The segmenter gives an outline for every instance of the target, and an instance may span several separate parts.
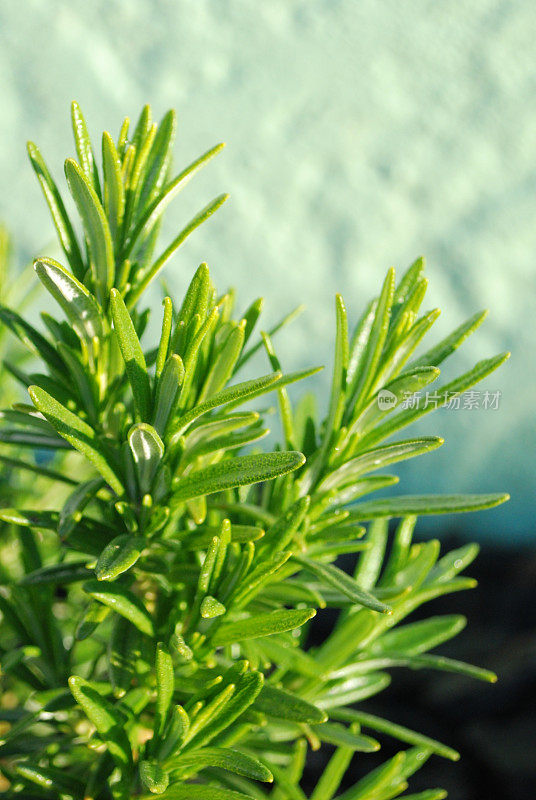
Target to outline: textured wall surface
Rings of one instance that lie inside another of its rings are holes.
[[[480,307],[490,307],[490,319],[456,359],[460,368],[503,349],[514,349],[513,359],[485,385],[502,393],[500,410],[444,411],[426,419],[421,430],[446,435],[447,445],[404,470],[401,491],[478,491],[511,489],[513,500],[505,507],[463,519],[465,531],[505,541],[532,537],[530,513],[534,495],[536,376],[533,365],[536,234],[536,107],[536,8],[531,0],[475,0],[471,3],[386,0],[274,0],[264,4],[248,0],[128,0],[73,1],[27,0],[0,8],[0,175],[0,216],[15,234],[21,259],[50,248],[51,227],[25,156],[24,140],[38,141],[57,176],[61,174],[61,159],[71,148],[68,128],[69,100],[78,98],[94,132],[117,125],[125,113],[136,115],[142,102],[151,102],[159,115],[170,105],[179,109],[178,163],[185,163],[219,139],[229,143],[226,152],[181,196],[171,215],[177,223],[220,190],[230,190],[233,200],[181,251],[166,276],[173,288],[182,289],[199,260],[208,260],[218,284],[234,284],[242,301],[263,293],[271,320],[301,301],[309,308],[280,344],[286,367],[328,361],[333,337],[333,293],[341,291],[355,316],[391,264],[402,268],[419,253],[427,254],[432,303],[445,309],[437,329],[441,335]]]

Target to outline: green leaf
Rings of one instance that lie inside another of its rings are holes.
[[[406,563],[394,577],[390,584],[383,584],[388,592],[391,588],[398,589],[405,589],[409,588],[414,591],[428,579],[429,574],[436,562],[440,551],[440,543],[436,540],[421,543],[414,545],[410,552],[410,556]],[[374,524],[380,522],[387,524],[388,520],[385,518],[379,518]]]
[[[355,785],[340,796],[340,800],[365,800],[371,797],[380,796],[383,791],[398,783],[400,779],[400,775],[405,758],[405,753],[400,753],[372,771],[365,777],[358,781]]]
[[[68,584],[82,580],[86,580],[91,577],[92,571],[86,567],[87,560],[82,561],[66,562],[45,566],[27,574],[20,580],[20,585],[48,585],[46,584],[61,585]]]
[[[327,491],[353,483],[364,474],[375,470],[382,469],[391,464],[430,452],[441,446],[445,442],[442,438],[429,436],[397,442],[393,444],[385,445],[363,453],[347,462],[329,474],[318,486],[319,491]]]
[[[459,760],[460,756],[457,751],[431,738],[415,732],[405,727],[368,713],[352,709],[343,709],[332,712],[332,715],[337,718],[360,723],[362,726],[393,737],[408,744],[429,749],[439,755],[453,761]]]
[[[104,207],[112,239],[116,241],[122,224],[125,206],[125,194],[121,171],[121,162],[112,138],[109,133],[105,131],[102,138],[102,156],[104,180]]]
[[[347,770],[354,755],[354,751],[349,747],[343,747],[341,746],[336,749],[319,778],[314,790],[310,797],[310,800],[332,800],[336,793]]]
[[[301,498],[295,503],[268,528],[265,540],[263,544],[268,552],[274,553],[290,546],[310,506],[310,497],[306,496]]]
[[[144,355],[131,318],[120,292],[116,289],[112,289],[110,295],[110,305],[114,326],[132,390],[136,407],[142,421],[146,421],[150,419],[152,405],[150,383]]]
[[[382,288],[375,314],[366,345],[363,351],[362,362],[355,374],[355,381],[350,391],[350,395],[346,407],[346,420],[350,419],[355,412],[355,409],[359,409],[367,399],[369,391],[374,382],[384,344],[386,339],[389,326],[394,290],[394,284],[395,276],[394,269],[391,268],[388,272]]]
[[[203,403],[194,407],[183,415],[177,422],[177,429],[174,433],[173,441],[183,434],[193,421],[209,411],[221,405],[228,405],[231,409],[241,404],[246,400],[260,396],[273,389],[277,389],[314,374],[319,368],[283,375],[278,372],[228,387]]]
[[[207,526],[188,533],[181,543],[185,549],[190,550],[206,549],[211,543],[214,537],[220,534],[220,527]],[[253,526],[233,524],[231,532],[231,540],[239,543],[259,541],[264,535],[264,530],[258,527]]]
[[[145,423],[140,423],[133,426],[128,433],[128,442],[135,462],[139,484],[142,495],[150,492],[156,472],[164,454],[164,445],[157,432],[153,427]]]
[[[255,800],[249,795],[227,789],[221,789],[212,785],[176,784],[167,789],[160,797],[164,800]],[[148,798],[142,798],[139,800],[148,800]]]
[[[254,596],[260,592],[267,582],[271,580],[273,575],[286,563],[292,554],[292,551],[282,551],[274,553],[274,555],[260,562],[257,567],[250,572],[244,577],[236,593],[234,594],[232,604],[233,609],[243,607],[249,604]]]
[[[152,121],[152,112],[149,104],[145,104],[143,107],[139,117],[133,134],[130,140],[131,145],[138,151],[141,149],[151,129]]]
[[[457,635],[466,626],[466,620],[463,616],[455,615],[435,616],[429,619],[408,624],[386,632],[382,636],[370,649],[375,654],[385,652],[394,653],[398,652],[408,655],[415,655],[423,653],[439,645]]]
[[[76,482],[68,476],[54,470],[50,470],[38,464],[33,464],[14,458],[0,454],[0,463],[13,469],[21,470],[31,472],[45,478],[73,486]],[[0,441],[2,440],[0,432]],[[60,439],[57,440],[63,444]]]
[[[174,110],[170,110],[165,115],[160,123],[145,165],[143,180],[138,199],[138,207],[144,212],[147,205],[162,188],[166,178],[171,159],[171,153],[176,131],[176,114]]]
[[[154,426],[160,435],[164,436],[167,428],[173,416],[179,396],[179,391],[184,379],[185,372],[183,363],[179,355],[173,354],[166,361],[158,382],[155,402],[154,421]]]
[[[216,647],[223,646],[248,639],[262,637],[296,629],[316,615],[315,609],[303,609],[295,610],[281,609],[275,611],[251,616],[238,621],[224,623],[211,638],[212,644]]]
[[[73,159],[67,159],[65,163],[65,172],[70,191],[77,206],[84,228],[88,242],[91,259],[91,264],[94,280],[97,287],[99,300],[104,303],[107,301],[107,295],[113,284],[115,270],[112,239],[106,217],[98,196],[79,166]]]
[[[407,661],[409,668],[427,668],[450,672],[462,675],[491,683],[497,682],[497,675],[492,671],[459,661],[442,656],[437,655],[425,654],[426,655],[410,656]]]
[[[385,614],[390,614],[390,608],[368,592],[361,589],[355,581],[343,571],[331,564],[326,564],[314,561],[304,556],[293,554],[293,560],[304,567],[306,570],[319,577],[325,582],[339,591],[355,603],[360,605]]]
[[[455,396],[462,393],[489,375],[506,361],[511,353],[503,353],[495,357],[478,362],[472,369],[455,379],[436,388],[434,392],[439,398],[436,406],[435,402],[426,403],[419,407],[405,409],[396,414],[392,414],[381,424],[377,426],[361,439],[360,446],[369,448],[372,444],[390,436],[398,430],[410,424],[431,411],[441,407]]]
[[[416,283],[422,279],[422,275],[425,268],[425,261],[424,257],[420,256],[412,263],[403,275],[398,284],[395,291],[394,302],[397,304],[403,303],[411,292]]]
[[[412,367],[432,365],[436,366],[440,364],[462,344],[471,334],[477,330],[488,315],[488,311],[483,311],[477,313],[471,317],[437,345],[425,353],[413,362]]]
[[[76,640],[81,641],[89,637],[100,624],[109,616],[111,609],[93,600],[84,612],[77,627],[75,635]]]
[[[328,444],[334,432],[338,431],[340,427],[345,404],[347,371],[349,358],[348,327],[346,310],[342,296],[337,293],[336,298],[336,309],[337,329],[335,349],[335,356],[330,401],[326,423],[325,436],[326,445]]]
[[[431,571],[427,580],[434,582],[442,582],[450,580],[472,563],[479,553],[479,546],[476,544],[469,544],[459,548],[455,549],[440,559]]]
[[[278,390],[278,399],[279,411],[286,449],[294,449],[294,441],[293,416],[292,407],[287,390],[283,388]],[[279,360],[276,355],[272,342],[268,334],[261,332],[261,336],[272,368],[277,371],[281,369],[281,365]]]
[[[437,379],[441,371],[435,367],[416,367],[402,373],[393,380],[383,386],[381,390],[376,393],[368,405],[352,424],[348,433],[348,437],[357,434],[361,436],[372,428],[410,397]],[[387,391],[394,395],[395,402],[391,407],[381,409],[379,405],[379,395],[380,391]],[[357,445],[362,448],[361,442],[358,438]]]
[[[501,504],[509,499],[509,494],[451,495],[398,496],[391,498],[366,502],[355,506],[351,513],[351,517],[357,521],[365,521],[381,517],[397,517],[413,515],[456,513],[481,510],[491,508]]]
[[[351,338],[349,350],[349,358],[347,374],[347,382],[348,386],[354,389],[358,378],[365,355],[367,343],[369,339],[372,326],[374,322],[378,301],[373,299],[368,305],[355,327]],[[348,416],[351,410],[349,406],[346,411]]]
[[[393,343],[384,358],[384,363],[380,370],[375,382],[375,386],[381,386],[387,377],[393,379],[394,376],[398,375],[407,361],[418,346],[420,342],[438,318],[440,314],[440,309],[434,309],[417,320],[402,337]],[[411,319],[414,314],[411,312],[407,312],[403,317]],[[389,339],[386,346],[389,347]]]
[[[278,390],[278,391],[290,384],[300,381],[315,374],[323,369],[323,367],[315,367],[304,370],[281,375],[277,383],[273,388]],[[260,396],[272,390],[272,386],[268,389],[262,388],[249,395],[249,399]],[[244,401],[241,399],[231,400],[229,404],[229,408],[232,409],[241,404]]]
[[[140,536],[133,536],[130,534],[124,534],[116,537],[112,540],[102,552],[97,562],[95,569],[96,576],[99,581],[112,581],[133,566],[139,558],[146,544],[145,538]]]
[[[109,586],[96,581],[88,581],[83,588],[91,597],[127,619],[143,633],[149,636],[154,636],[153,622],[149,613],[138,597],[129,590],[116,584]]]
[[[89,460],[118,496],[123,494],[123,484],[103,451],[98,437],[93,429],[82,420],[62,405],[49,394],[38,386],[29,386],[29,393],[35,407],[43,414],[53,427],[64,439]]]
[[[156,661],[155,668],[157,693],[156,704],[155,727],[155,736],[162,737],[169,713],[173,697],[174,687],[175,683],[173,661],[169,649],[162,642],[158,642],[156,650]]]
[[[25,527],[33,527],[51,530],[56,530],[58,516],[57,512],[41,510],[21,510],[9,508],[0,508],[0,519],[6,522]]]
[[[229,334],[220,351],[214,359],[199,399],[202,401],[221,390],[225,385],[232,375],[244,342],[245,320],[234,327]]]
[[[169,763],[169,768],[175,769],[186,770],[189,774],[193,774],[207,767],[215,767],[235,773],[253,780],[271,783],[273,779],[270,770],[259,761],[251,756],[228,748],[207,747],[195,750],[194,752],[181,755]]]
[[[360,587],[367,590],[371,590],[376,584],[383,564],[388,537],[388,521],[384,519],[379,519],[371,523],[368,530],[368,535],[366,541],[367,548],[359,559],[357,566],[354,572],[354,578]]]
[[[324,723],[327,718],[326,712],[293,693],[266,684],[253,704],[255,709],[270,716],[300,723]]]
[[[118,765],[129,770],[132,766],[132,754],[128,738],[123,726],[123,720],[121,716],[107,700],[101,696],[91,684],[78,676],[70,676],[69,681],[69,687],[74,698],[84,711],[86,715],[95,727],[99,735],[106,743],[110,753]]]
[[[252,705],[262,688],[264,681],[264,677],[262,673],[255,671],[240,676],[235,682],[236,688],[217,711],[189,741],[186,746],[188,751],[206,744],[221,734]]]
[[[122,616],[116,615],[113,620],[112,629],[108,645],[108,669],[115,697],[124,697],[134,681],[138,680],[140,663],[142,656],[143,637],[137,627],[131,624],[129,620]],[[109,611],[108,607],[96,602],[97,608]]]
[[[350,729],[338,724],[325,721],[322,725],[314,726],[313,731],[320,740],[329,744],[337,746],[349,747],[352,751],[365,752],[375,752],[380,749],[380,744],[373,738],[354,732]]]
[[[197,269],[189,285],[177,316],[174,343],[178,345],[177,337],[179,328],[183,325],[185,330],[194,317],[198,315],[200,322],[204,321],[208,314],[212,293],[212,287],[209,269],[204,261]]]
[[[404,752],[404,761],[402,767],[400,776],[402,779],[406,779],[420,769],[432,754],[428,748],[414,747]]]
[[[236,457],[210,466],[190,474],[186,477],[179,479],[174,486],[174,498],[175,502],[183,501],[191,498],[272,479],[278,476],[287,474],[303,465],[305,459],[301,453],[290,451]]]
[[[48,791],[54,791],[62,794],[66,793],[70,795],[79,796],[83,789],[83,783],[72,775],[63,770],[26,763],[22,762],[14,765],[15,773],[26,781],[37,785]]]
[[[179,437],[190,425],[194,421],[209,411],[219,406],[235,401],[241,402],[256,395],[257,392],[269,391],[275,384],[281,380],[281,373],[275,373],[231,386],[218,393],[203,403],[195,406],[178,420],[177,429],[174,433],[174,438]]]
[[[202,347],[204,343],[210,341],[219,318],[219,308],[214,308],[205,320],[200,325],[198,314],[193,318],[187,328],[185,336],[188,340],[185,346],[185,356],[184,360],[185,372],[185,379],[181,391],[181,398],[183,401],[183,407],[190,399],[190,392],[202,352]],[[171,346],[176,350],[179,346],[175,336]]]
[[[276,787],[274,794],[277,798],[280,796],[279,792],[284,793],[285,800],[307,800],[307,797],[299,785],[298,780],[293,781],[288,774],[289,770],[287,766],[285,770],[274,763],[270,765],[274,776]],[[295,743],[298,745],[299,740]]]
[[[414,515],[402,519],[398,525],[392,542],[390,554],[383,572],[381,584],[388,584],[395,579],[397,574],[404,566],[407,560],[411,545],[413,534],[417,519]]]
[[[169,722],[164,739],[160,744],[157,750],[160,761],[164,761],[178,750],[188,735],[190,724],[189,716],[182,706],[176,705],[172,709]]]
[[[38,148],[34,143],[28,142],[27,149],[30,160],[39,182],[53,219],[61,246],[75,275],[80,280],[84,280],[85,268],[78,243],[59,191],[49,172]]]
[[[246,322],[244,340],[244,345],[247,343],[253,331],[262,311],[264,303],[263,298],[258,298],[252,303],[244,313],[242,317]]]
[[[173,304],[171,298],[165,297],[163,302],[164,310],[161,333],[156,361],[155,376],[158,382],[161,375],[168,357],[169,346],[173,321]]]
[[[310,677],[317,679],[323,677],[324,673],[322,669],[316,662],[313,656],[301,649],[296,641],[296,646],[292,645],[287,641],[283,643],[276,637],[268,637],[262,643],[261,648],[271,662],[279,667],[284,667],[303,676]],[[283,584],[285,590],[289,584]]]
[[[154,794],[162,794],[167,788],[169,784],[169,774],[157,763],[142,761],[139,767],[140,777],[143,784],[147,789]]]
[[[94,377],[83,362],[78,353],[74,350],[59,341],[57,348],[67,368],[69,381],[73,387],[75,396],[77,395],[80,406],[85,412],[90,423],[94,424],[97,418],[98,388]]]
[[[203,598],[200,609],[200,614],[203,619],[213,619],[226,613],[226,607],[220,603],[217,599],[209,595],[208,595]]]
[[[217,438],[223,439],[229,434],[241,428],[253,428],[260,418],[260,416],[257,412],[248,411],[244,412],[236,412],[215,417],[209,417],[208,420],[200,422],[185,435],[185,447],[190,450],[203,443],[210,442]]]
[[[85,120],[80,107],[76,100],[71,103],[71,115],[72,125],[77,153],[80,165],[88,181],[98,195],[100,195],[100,185],[90,138]]]

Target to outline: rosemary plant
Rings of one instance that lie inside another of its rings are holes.
[[[116,140],[103,133],[101,165],[97,163],[79,106],[73,103],[72,116],[77,158],[65,160],[65,176],[79,219],[71,217],[36,145],[28,144],[29,156],[53,219],[64,256],[63,265],[45,256],[34,261],[36,276],[59,307],[57,316],[43,312],[41,330],[4,305],[0,309],[0,321],[30,353],[24,362],[11,358],[4,367],[25,392],[1,414],[0,439],[12,481],[29,472],[32,477],[0,512],[3,530],[0,600],[3,699],[0,708],[0,797],[102,800],[160,795],[165,800],[307,800],[300,783],[309,748],[332,747],[332,756],[309,800],[411,800],[440,800],[443,790],[405,795],[411,776],[432,754],[454,760],[460,756],[450,746],[361,710],[359,702],[387,688],[393,667],[442,669],[492,681],[490,672],[429,652],[464,628],[462,616],[433,616],[421,622],[404,621],[420,605],[447,593],[472,588],[474,580],[460,575],[478,553],[475,544],[441,556],[439,542],[411,543],[417,515],[483,510],[505,501],[506,494],[368,497],[398,482],[384,468],[438,448],[443,440],[434,436],[390,439],[412,422],[474,385],[500,365],[508,354],[487,359],[448,383],[441,383],[439,366],[485,319],[480,312],[422,355],[414,355],[440,311],[419,312],[427,286],[421,258],[397,281],[393,270],[350,334],[344,301],[337,295],[334,367],[327,415],[319,420],[310,393],[293,407],[286,387],[312,375],[317,368],[285,374],[271,342],[289,318],[256,338],[261,298],[235,317],[232,292],[218,295],[205,264],[198,268],[183,299],[164,298],[159,338],[142,346],[149,315],[146,290],[188,236],[226,201],[222,194],[201,210],[161,252],[156,245],[163,212],[186,183],[222,149],[216,145],[173,178],[170,169],[176,117],[171,110],[157,126],[146,106],[132,132],[126,118]],[[410,745],[348,789],[339,788],[357,752],[361,764],[386,735]],[[266,453],[257,444],[267,433],[264,394],[277,399],[282,432],[281,445]],[[319,647],[308,647],[309,621],[327,607],[339,610],[335,627]],[[251,356],[264,347],[269,365],[266,374],[253,378],[244,373]],[[422,407],[402,401],[431,386],[440,402]],[[341,554],[356,555],[353,576],[335,565]],[[390,536],[388,520],[400,520]]]

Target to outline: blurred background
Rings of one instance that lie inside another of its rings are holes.
[[[446,436],[445,447],[401,471],[401,491],[511,491],[512,501],[490,512],[420,521],[422,535],[438,534],[452,545],[476,538],[484,550],[473,572],[482,584],[471,596],[436,604],[437,611],[462,609],[469,617],[471,632],[459,638],[454,655],[482,662],[502,673],[499,687],[476,688],[448,679],[403,677],[382,697],[388,717],[435,735],[433,719],[452,728],[450,743],[465,752],[460,766],[431,763],[423,773],[424,785],[443,784],[459,799],[534,797],[535,644],[533,635],[536,579],[534,501],[536,371],[533,366],[536,235],[536,110],[536,8],[530,0],[475,0],[471,3],[386,0],[276,0],[263,4],[246,0],[128,0],[59,1],[29,0],[0,7],[0,218],[13,233],[19,266],[38,253],[53,253],[51,224],[25,153],[25,139],[37,141],[56,177],[61,176],[63,159],[72,149],[69,127],[69,102],[78,99],[93,133],[116,129],[125,113],[135,118],[142,104],[150,101],[157,116],[172,106],[180,112],[176,162],[182,166],[220,139],[228,149],[181,196],[170,215],[179,224],[219,191],[231,191],[231,202],[185,244],[165,276],[177,293],[186,286],[197,263],[206,259],[219,286],[235,285],[241,306],[264,294],[269,323],[300,302],[308,307],[281,343],[285,369],[330,362],[334,333],[333,294],[341,291],[355,320],[391,265],[403,270],[418,254],[427,255],[431,306],[443,308],[436,335],[439,339],[479,308],[490,308],[489,319],[454,359],[457,373],[502,350],[514,351],[509,363],[477,388],[500,393],[499,408],[442,411],[426,418],[419,431]],[[420,707],[409,711],[405,702],[409,691]],[[326,387],[329,369],[317,382]]]

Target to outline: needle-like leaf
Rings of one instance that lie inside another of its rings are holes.
[[[77,676],[72,676],[69,680],[69,687],[76,701],[82,708],[101,736],[107,743],[110,753],[120,767],[130,769],[132,765],[132,754],[127,735],[122,726],[122,718],[108,702],[99,693],[90,683]]]
[[[90,251],[92,272],[98,290],[97,294],[101,303],[106,303],[109,291],[113,285],[114,275],[114,264],[113,245],[109,227],[103,207],[95,190],[77,163],[70,158],[65,163],[65,169],[68,185],[82,220]]]
[[[132,320],[121,295],[117,289],[112,289],[110,295],[110,305],[114,326],[132,390],[136,407],[142,421],[146,421],[150,418],[151,410],[151,394],[149,378],[144,355]]]
[[[456,513],[475,511],[492,508],[505,502],[509,499],[509,495],[497,493],[495,494],[456,495],[400,496],[384,500],[375,500],[356,505],[352,511],[352,518],[361,521],[365,521],[379,517],[398,517],[412,515]]]
[[[95,337],[100,338],[102,334],[102,315],[97,303],[85,286],[53,259],[41,258],[34,262],[35,271],[44,285],[63,309],[79,336],[85,336],[90,340]]]
[[[281,453],[270,453],[259,455],[241,456],[205,468],[177,481],[174,487],[174,501],[182,501],[190,498],[213,493],[240,486],[253,484],[286,474],[302,466],[305,460],[302,454],[290,451]]]
[[[143,633],[149,636],[153,636],[154,632],[152,619],[149,613],[138,597],[131,591],[117,584],[109,585],[96,580],[87,582],[83,588],[91,597],[127,619]]]
[[[164,445],[157,432],[153,427],[145,423],[139,423],[131,428],[128,435],[128,440],[136,468],[140,488],[142,495],[150,491],[154,477],[164,453]]]
[[[84,277],[85,269],[79,246],[70,220],[68,216],[62,199],[58,189],[50,174],[39,150],[34,143],[28,142],[27,148],[30,161],[35,172],[50,210],[58,236],[61,245],[75,276],[81,281]]]
[[[123,494],[123,485],[116,471],[105,454],[94,430],[82,420],[63,406],[45,391],[37,386],[31,386],[29,390],[30,396],[35,407],[43,414],[53,427],[61,436],[90,461],[105,480],[117,494]]]
[[[146,542],[143,537],[134,537],[129,534],[122,534],[112,540],[102,552],[97,562],[95,569],[95,573],[99,581],[109,581],[113,580],[133,566],[139,558],[145,546]]]
[[[239,640],[261,637],[296,629],[305,623],[315,615],[314,609],[304,609],[302,610],[281,610],[253,616],[233,622],[224,623],[211,639],[215,646],[223,646]]]

